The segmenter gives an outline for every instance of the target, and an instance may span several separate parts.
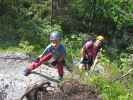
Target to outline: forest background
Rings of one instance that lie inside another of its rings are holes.
[[[105,68],[107,73],[107,77],[99,75],[91,75],[86,79],[85,83],[88,83],[100,89],[102,95],[105,100],[131,100],[133,97],[133,73],[131,73],[123,79],[119,81],[113,83],[109,82],[116,77],[128,72],[128,70],[132,68],[133,64],[133,0],[0,0],[0,52],[8,51],[19,52],[24,52],[31,55],[36,55],[40,54],[49,42],[49,34],[53,31],[57,31],[61,32],[62,36],[62,41],[66,47],[67,51],[67,63],[72,65],[74,61],[79,61],[79,52],[85,40],[90,36],[96,36],[100,34],[104,35],[106,40],[103,49],[102,56],[100,60],[100,64]]]

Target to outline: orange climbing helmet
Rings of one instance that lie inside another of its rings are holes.
[[[101,35],[100,35],[96,37],[96,40],[104,41],[104,37]]]

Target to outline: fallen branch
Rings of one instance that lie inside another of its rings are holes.
[[[133,68],[132,68],[128,70],[128,72],[117,78],[113,80],[113,82],[116,81],[123,79],[125,77],[130,74],[133,70]]]

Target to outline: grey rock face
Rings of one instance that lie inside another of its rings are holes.
[[[42,76],[39,75],[32,74],[27,77],[23,76],[23,72],[24,68],[26,68],[30,62],[29,63],[28,56],[22,53],[0,53],[0,100],[19,100],[19,99],[23,94],[28,86],[34,83],[36,83],[43,80],[47,80],[47,78],[43,76],[47,76],[52,79],[52,78],[56,80],[58,76],[57,71],[57,69],[53,68],[49,68],[49,67],[45,65],[41,65],[40,67],[35,70],[35,72],[40,73]],[[53,83],[54,86],[58,85],[56,84],[58,83],[50,81]],[[65,72],[67,72],[66,70]]]

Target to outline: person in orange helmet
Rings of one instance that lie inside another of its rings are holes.
[[[101,51],[101,47],[103,43],[104,39],[105,38],[101,35],[97,36],[95,39],[91,39],[85,42],[85,43],[81,49],[80,54],[81,58],[80,59],[79,69],[90,70],[91,66],[95,67],[94,66],[96,65],[97,61],[97,57],[100,51]]]

